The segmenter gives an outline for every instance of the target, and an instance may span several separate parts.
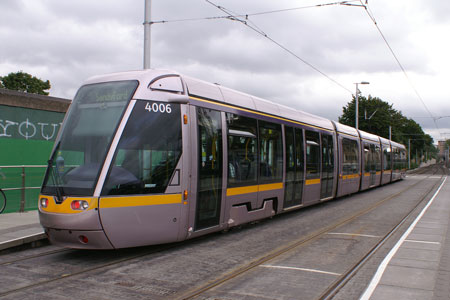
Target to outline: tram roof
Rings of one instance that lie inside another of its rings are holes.
[[[361,138],[367,140],[375,142],[379,144],[380,143],[379,136],[373,134],[360,130],[358,130],[359,133]]]
[[[360,138],[359,137],[358,131],[354,128],[350,126],[339,123],[340,122],[333,121],[334,124],[338,133],[340,133]]]
[[[394,148],[395,147],[403,149],[406,149],[406,147],[402,144],[392,141],[391,140],[391,144]]]
[[[390,145],[390,140],[382,137],[379,137],[381,143],[387,145],[391,146]]]
[[[224,103],[238,107],[277,116],[330,130],[334,130],[334,128],[331,121],[325,118],[314,115],[298,110],[238,91],[216,84],[214,84],[187,76],[182,76],[188,88],[189,95],[202,97],[215,100]]]
[[[318,127],[328,130],[334,130],[333,122],[327,119],[282,105],[219,85],[180,74],[180,73],[168,70],[159,70],[151,69],[149,70],[143,70],[115,73],[91,77],[83,84],[89,84],[109,81],[132,80],[137,80],[141,83],[135,95],[135,98],[142,99],[149,99],[156,94],[148,89],[149,84],[159,77],[168,76],[179,76],[187,88],[188,95],[200,97],[239,108],[252,110],[258,112],[280,117]],[[356,132],[351,135],[357,135]]]

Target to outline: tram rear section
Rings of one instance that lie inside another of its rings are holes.
[[[100,249],[120,248],[165,243],[184,240],[315,204],[399,180],[404,176],[406,165],[405,147],[392,141],[325,119],[279,105],[248,95],[171,72],[152,70],[107,75],[90,79],[78,91],[53,150],[39,200],[40,219],[51,241],[66,247]]]

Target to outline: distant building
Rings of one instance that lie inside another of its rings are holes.
[[[14,168],[10,166],[46,166],[51,150],[67,110],[71,102],[70,100],[41,95],[26,93],[4,89],[0,89],[0,188],[4,189],[8,198],[7,211],[27,210],[37,208],[37,197],[44,173],[46,167],[18,167]],[[24,191],[15,189],[20,188],[24,185],[31,188]]]

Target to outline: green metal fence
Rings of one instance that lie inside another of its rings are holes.
[[[7,203],[5,211],[2,213],[21,212],[32,210],[36,210],[38,207],[38,200],[40,189],[47,165],[15,165],[13,166],[0,166],[0,187],[4,192],[7,199]]]

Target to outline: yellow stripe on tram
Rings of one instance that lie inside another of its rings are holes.
[[[309,179],[305,181],[305,185],[309,185],[320,184],[321,181],[319,177],[318,179]]]
[[[182,194],[165,194],[163,195],[158,195],[136,196],[110,197],[100,198],[100,208],[110,208],[125,207],[148,206],[153,205],[176,204],[182,204]]]
[[[258,185],[248,186],[232,188],[228,188],[227,191],[227,196],[232,196],[251,193],[274,190],[283,188],[283,183],[278,183],[268,184]]]

